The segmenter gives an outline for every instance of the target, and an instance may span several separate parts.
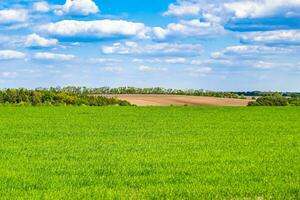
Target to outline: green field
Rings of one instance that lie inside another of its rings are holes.
[[[44,107],[0,107],[0,199],[13,199],[300,199],[300,108],[294,107],[277,108],[269,107],[228,108],[204,107]]]

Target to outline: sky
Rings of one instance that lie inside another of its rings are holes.
[[[293,92],[300,91],[300,0],[163,0],[50,0],[46,1],[38,0],[11,0],[9,1],[0,1],[0,88],[29,88],[57,86],[117,87],[122,86],[147,87],[159,87],[185,89],[203,89],[219,91],[251,91],[255,90],[268,91],[288,91]]]

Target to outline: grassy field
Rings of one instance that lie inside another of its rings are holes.
[[[293,107],[277,108],[251,107],[243,108],[199,107],[54,107],[0,107],[0,199],[13,199],[300,199],[300,108]]]

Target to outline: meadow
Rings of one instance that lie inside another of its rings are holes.
[[[300,108],[296,107],[151,107],[9,107],[0,107],[0,199],[166,199],[300,199]]]

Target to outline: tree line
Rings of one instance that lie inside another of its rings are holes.
[[[248,106],[300,106],[300,97],[296,96],[291,96],[289,97],[283,96],[280,94],[275,94],[271,96],[263,96],[256,99],[256,101],[250,102],[249,102]]]
[[[99,94],[154,94],[175,95],[179,95],[200,96],[221,97],[222,98],[245,98],[244,95],[239,95],[233,92],[221,92],[211,91],[200,89],[196,90],[192,89],[183,90],[179,89],[168,89],[159,87],[147,88],[125,87],[119,87],[115,88],[105,87],[94,88],[80,87],[68,86],[70,87],[60,87],[52,88],[58,91],[75,93],[86,94],[94,95]]]
[[[261,91],[250,91],[242,92],[226,91],[228,92],[222,91],[213,91],[201,89],[176,89],[157,87],[148,88],[126,87],[119,87],[115,88],[107,87],[92,88],[82,87],[68,86],[70,87],[56,87],[55,89],[60,91],[80,93],[95,94],[154,94],[179,95],[202,96],[218,97],[231,98],[239,98],[244,99],[247,97],[275,96],[277,95],[285,97],[300,97],[300,93],[294,92],[283,92]]]
[[[3,105],[9,104],[10,105],[30,105],[34,106],[43,105],[73,105],[102,106],[114,105],[125,106],[129,106],[130,104],[129,102],[117,99],[118,98],[110,98],[102,96],[97,96],[89,95],[85,93],[71,92],[58,90],[54,88],[48,89],[37,89],[33,90],[23,89],[10,89],[0,90],[0,104]]]
[[[264,91],[249,91],[247,92],[233,92],[236,94],[240,96],[256,97],[267,96],[275,96],[292,97],[294,98],[299,97],[300,99],[300,93],[296,92],[278,92],[266,91],[268,92]]]
[[[33,90],[25,89],[8,89],[0,90],[0,105],[10,104],[17,105],[31,105],[35,106],[40,105],[76,105],[99,106],[115,105],[126,106],[131,105],[129,102],[115,98],[106,97],[98,94],[154,94],[179,95],[202,96],[206,96],[228,98],[244,98],[250,94],[254,97],[255,101],[249,103],[249,106],[286,106],[290,105],[295,106],[300,106],[300,94],[296,93],[263,92],[236,92],[238,93],[230,92],[218,92],[202,90],[203,89],[195,90],[167,89],[158,87],[152,88],[119,87],[118,88],[102,87],[98,88],[76,87],[70,86],[68,87],[64,87],[38,88]],[[259,93],[260,97],[256,97]]]

